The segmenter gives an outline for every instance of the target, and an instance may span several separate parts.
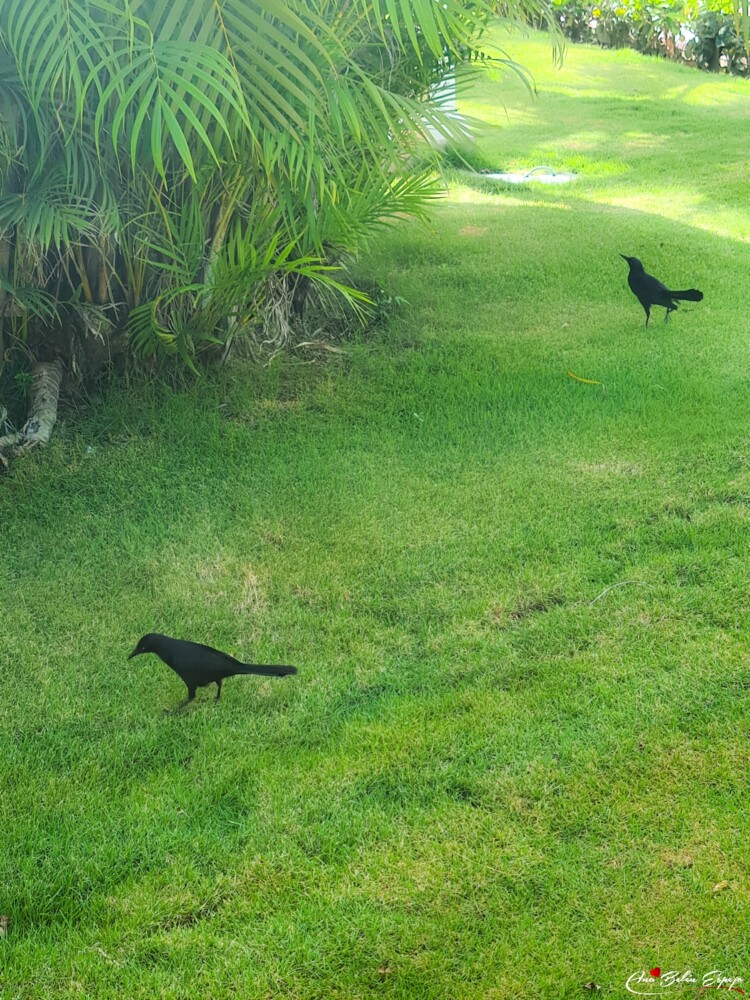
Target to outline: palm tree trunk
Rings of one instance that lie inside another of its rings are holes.
[[[21,430],[0,438],[0,461],[7,465],[7,460],[3,455],[4,451],[10,449],[16,454],[34,447],[48,443],[57,417],[59,395],[63,374],[63,367],[61,361],[57,360],[53,362],[36,362],[32,368],[33,379],[31,393],[31,403],[29,415]]]

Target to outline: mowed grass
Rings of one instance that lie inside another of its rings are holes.
[[[457,181],[430,228],[405,224],[381,239],[362,268],[410,303],[373,337],[318,367],[283,358],[262,372],[240,364],[179,393],[146,385],[117,386],[88,413],[69,410],[49,451],[17,462],[0,483],[0,679],[0,909],[10,920],[0,951],[0,995],[10,997],[566,998],[593,980],[609,996],[624,996],[627,976],[652,967],[750,977],[748,848],[750,505],[750,372],[746,137],[750,126],[749,85],[622,53],[570,47],[563,70],[553,69],[544,37],[512,40],[512,53],[535,70],[541,97],[534,103],[508,82],[482,82],[464,95],[465,106],[494,124],[479,141],[482,154],[507,167],[544,162],[581,171],[573,187],[509,190]],[[257,661],[297,664],[294,679],[234,678],[215,707],[207,691],[180,717],[161,716],[185,691],[170,670],[154,658],[124,659],[149,629],[190,637]],[[636,254],[669,284],[702,287],[706,298],[645,329],[618,252]],[[574,382],[567,371],[604,384]]]

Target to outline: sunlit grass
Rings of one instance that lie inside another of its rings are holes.
[[[546,36],[535,34],[514,39],[514,55],[533,72],[539,96],[534,99],[515,77],[503,78],[502,88],[497,80],[472,78],[471,89],[462,95],[460,110],[494,126],[481,135],[477,144],[480,152],[501,170],[522,170],[542,163],[558,170],[578,172],[579,178],[572,187],[544,189],[545,200],[580,199],[603,204],[633,207],[727,237],[750,240],[750,205],[746,195],[750,181],[750,159],[747,154],[747,136],[750,129],[750,80],[703,74],[694,69],[624,50],[604,54],[594,46],[568,45],[563,67],[554,66]]]

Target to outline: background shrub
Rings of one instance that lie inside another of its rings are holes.
[[[731,4],[720,2],[697,6],[689,3],[651,2],[644,3],[640,0],[593,2],[585,0],[557,0],[554,4],[555,19],[564,34],[573,41],[594,43],[607,48],[629,47],[645,53],[688,62],[703,70],[729,72],[744,75],[748,73],[748,56],[745,40],[733,14]]]

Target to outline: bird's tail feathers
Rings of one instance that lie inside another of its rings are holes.
[[[295,667],[286,665],[264,665],[242,664],[241,669],[237,669],[237,673],[267,676],[283,676],[296,674],[297,670]]]
[[[673,299],[696,301],[701,301],[704,297],[702,292],[696,289],[689,289],[687,290],[670,291],[669,294]]]

